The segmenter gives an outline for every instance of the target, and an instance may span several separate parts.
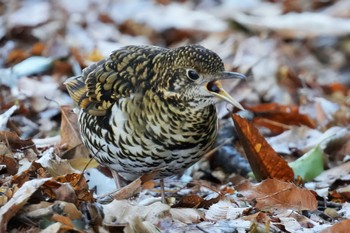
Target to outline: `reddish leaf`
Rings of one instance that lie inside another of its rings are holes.
[[[315,122],[311,118],[304,114],[300,114],[298,106],[294,106],[280,105],[276,103],[269,103],[267,104],[262,104],[251,107],[245,107],[249,110],[255,113],[256,116],[253,121],[256,125],[265,127],[271,130],[271,134],[278,134],[282,132],[287,129],[289,125],[305,125],[311,128],[315,128]]]
[[[64,225],[63,229],[68,231],[70,230],[74,230],[74,225],[69,217],[56,214],[55,214],[51,217],[52,221],[54,221],[59,222],[63,224]]]
[[[317,207],[317,201],[315,195],[310,191],[304,188],[300,188],[293,184],[288,182],[284,182],[276,179],[268,179],[258,184],[254,185],[249,182],[245,182],[237,186],[236,189],[240,191],[244,195],[251,200],[256,202],[256,207],[262,210],[264,209],[277,208],[288,208],[296,210],[315,210]]]
[[[338,92],[342,93],[345,96],[349,95],[348,94],[349,89],[343,84],[338,82],[335,82],[322,86],[323,89],[326,94],[332,94]]]
[[[5,155],[0,155],[0,164],[1,164],[6,166],[6,172],[10,175],[15,175],[17,173],[19,166],[16,160],[13,158],[9,156]],[[0,175],[2,172],[1,170],[1,172]]]
[[[248,160],[252,168],[252,170],[257,180],[260,181],[269,178],[273,178],[282,180],[287,181],[292,181],[294,178],[294,174],[292,170],[284,159],[274,151],[272,147],[268,144],[264,138],[259,132],[257,128],[251,123],[237,115],[232,115],[233,120],[240,140],[242,144]]]
[[[27,139],[23,140],[18,137],[18,135],[12,132],[4,131],[0,131],[0,141],[8,142],[9,145],[12,150],[21,150],[29,148],[32,148],[35,152],[36,150],[36,149],[35,145],[31,139]]]
[[[321,233],[335,233],[333,232],[340,233],[345,233],[349,232],[350,226],[350,221],[349,219],[345,219],[347,220],[344,220],[334,225],[333,226],[321,231]]]
[[[176,208],[180,207],[183,208],[197,208],[204,200],[203,198],[195,194],[190,194],[181,198],[180,201],[173,206],[171,207]]]

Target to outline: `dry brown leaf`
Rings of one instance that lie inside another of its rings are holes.
[[[6,232],[7,224],[10,219],[26,204],[28,199],[30,198],[32,194],[38,190],[45,182],[49,180],[49,178],[44,178],[46,179],[37,179],[31,180],[23,184],[22,186],[6,204],[0,208],[0,232]]]
[[[136,179],[132,182],[118,190],[114,195],[114,199],[119,200],[125,199],[129,198],[133,196],[137,193],[141,191],[142,187],[143,184],[151,180],[156,176],[157,172],[149,172],[151,173],[147,173]]]
[[[10,175],[15,175],[17,173],[19,166],[18,162],[13,158],[9,156],[5,155],[0,155],[0,164],[5,165],[6,167],[6,173],[8,173]]]
[[[336,179],[329,187],[328,193],[330,200],[334,201],[335,202],[349,202],[350,200],[350,181],[347,177],[347,179],[343,178],[344,179]]]
[[[172,206],[174,208],[180,208],[178,207],[185,208],[197,208],[204,200],[203,198],[195,194],[190,194],[181,198],[179,202]]]
[[[61,110],[62,116],[60,134],[61,132],[61,144],[67,145],[68,149],[68,151],[70,150],[74,150],[74,154],[69,157],[88,157],[89,153],[85,146],[83,144],[81,140],[79,131],[77,123],[77,115],[72,111],[72,107],[70,106],[61,106]]]
[[[12,177],[11,182],[12,184],[16,184],[19,188],[20,187],[26,182],[34,178],[44,178],[48,177],[48,176],[45,171],[41,166],[41,165],[35,162],[32,162],[31,166],[26,170]]]
[[[345,233],[349,232],[350,226],[350,219],[347,219],[340,222],[334,225],[333,226],[321,231],[320,233]]]
[[[315,128],[316,126],[314,121],[308,116],[304,114],[299,114],[299,107],[291,105],[290,106],[286,105],[282,105],[275,103],[269,103],[265,104],[261,104],[251,107],[245,107],[250,111],[254,112],[255,116],[256,116],[253,121],[256,125],[262,126],[270,129],[272,134],[277,134],[281,133],[286,130],[287,130],[289,125],[305,125],[311,128]]]
[[[199,223],[201,218],[202,220],[203,214],[200,210],[191,208],[171,208],[170,211],[170,213],[173,219],[184,223],[187,224]]]
[[[64,206],[64,210],[63,208],[65,215],[66,213],[68,217],[73,220],[78,219],[80,219],[82,217],[82,213],[77,209],[77,206],[72,203],[65,203]]]
[[[114,199],[119,200],[121,200],[129,198],[133,196],[137,193],[141,191],[141,188],[142,182],[141,178],[137,178],[132,182],[118,190],[114,195]]]
[[[44,50],[46,49],[46,45],[45,44],[41,42],[38,42],[34,44],[31,49],[31,55],[34,56],[38,56],[42,55]]]
[[[23,140],[19,138],[17,134],[12,132],[6,131],[0,131],[0,141],[7,142],[12,150],[21,150],[31,148],[35,151],[37,152],[34,142],[30,139],[27,139]]]
[[[74,226],[70,218],[69,217],[56,214],[54,214],[51,218],[51,220],[62,223],[64,226],[69,228],[66,230],[73,230],[74,228]]]
[[[255,128],[253,124],[244,119],[239,116],[234,114],[232,116],[239,139],[242,144],[248,160],[252,168],[252,170],[257,180],[260,181],[269,178],[273,178],[288,181],[294,180],[294,175],[293,170],[289,167],[287,162],[279,155],[278,155],[259,132],[257,128]]]
[[[35,161],[40,164],[42,167],[46,169],[46,172],[52,176],[59,176],[67,174],[69,174],[77,172],[77,171],[72,168],[69,162],[70,161],[66,159],[62,159],[56,155],[53,151],[54,150],[48,150],[47,152],[43,153],[41,158],[39,160]]]
[[[240,191],[244,195],[248,198],[256,203],[256,207],[262,210],[266,209],[275,208],[288,208],[296,210],[315,210],[317,207],[317,201],[315,195],[310,191],[304,188],[300,188],[295,185],[291,183],[282,181],[275,179],[268,179],[258,184],[253,185],[253,184],[247,181],[237,186],[236,189]]]

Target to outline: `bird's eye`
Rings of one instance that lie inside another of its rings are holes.
[[[187,75],[191,80],[195,80],[199,79],[199,75],[196,71],[192,70],[187,70]]]

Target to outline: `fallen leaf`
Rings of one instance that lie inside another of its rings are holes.
[[[350,226],[350,219],[346,219],[326,229],[321,231],[320,233],[345,233],[349,232]]]
[[[315,210],[317,207],[317,201],[315,195],[310,191],[304,188],[300,188],[295,185],[291,183],[282,181],[275,179],[268,179],[258,184],[253,185],[253,184],[247,181],[239,185],[235,188],[238,190],[245,196],[252,201],[256,202],[256,207],[262,210],[274,208],[281,208],[283,209],[288,208],[296,210]]]
[[[240,208],[234,203],[228,200],[220,200],[220,201],[210,206],[208,210],[207,210],[205,214],[205,218],[211,221],[217,221],[227,219],[236,219],[240,216],[242,215],[243,211],[247,209],[248,208]]]
[[[52,176],[59,176],[67,174],[69,174],[77,172],[77,171],[72,168],[69,162],[69,160],[63,159],[56,155],[52,146],[48,150],[44,151],[41,155],[42,157],[35,162],[38,163],[47,170],[45,171],[50,174]]]
[[[289,165],[293,170],[295,178],[296,180],[299,176],[300,177],[305,181],[310,181],[314,179],[316,177],[321,174],[324,169],[324,153],[320,147],[321,146],[317,146],[305,154],[301,157],[294,161],[289,163]]]
[[[5,155],[1,155],[0,153],[0,164],[6,166],[6,173],[8,173],[10,175],[15,175],[17,172],[19,168],[19,165],[17,161],[12,157]],[[0,174],[4,172],[2,171],[1,171]]]
[[[144,232],[145,233],[159,233],[160,231],[155,225],[147,221],[143,221],[140,217],[134,217],[136,218],[132,219],[124,229],[123,232],[126,233]]]
[[[252,168],[252,170],[257,180],[260,181],[269,178],[273,178],[287,181],[291,181],[295,178],[292,170],[284,159],[274,151],[264,138],[254,126],[254,125],[239,116],[234,114],[232,116],[240,141],[242,144],[246,154],[248,160]]]
[[[186,208],[197,208],[204,200],[203,198],[198,195],[194,194],[188,194],[190,195],[183,196],[180,200],[180,201],[171,207],[175,208],[179,208],[177,207]]]
[[[9,119],[14,112],[20,108],[16,105],[13,105],[13,106],[6,110],[4,113],[0,114],[0,130],[1,130],[5,129]]]
[[[150,222],[154,224],[158,223],[159,219],[163,216],[167,214],[170,208],[170,206],[160,202],[156,202],[152,204],[145,206],[139,206],[130,204],[127,200],[113,200],[112,202],[106,205],[103,205],[104,221],[105,225],[125,224],[133,220],[134,218],[139,217],[144,220]]]
[[[73,153],[68,157],[73,158],[88,157],[90,153],[87,149],[83,144],[81,140],[77,122],[77,114],[74,113],[71,106],[61,106],[61,110],[62,116],[60,134],[61,132],[61,145],[64,144],[68,146],[68,151],[73,149],[73,151],[69,153]],[[67,155],[64,156],[67,157]]]
[[[22,185],[22,186],[5,205],[0,208],[0,232],[6,232],[7,226],[8,221],[26,204],[28,199],[30,198],[32,194],[38,190],[46,181],[50,180],[49,178],[45,178],[43,179],[36,179],[28,181]]]
[[[114,199],[119,200],[121,200],[129,198],[133,196],[137,193],[141,191],[141,188],[142,182],[140,178],[137,178],[132,182],[118,190],[114,195]]]
[[[191,224],[200,222],[200,220],[203,216],[203,214],[201,210],[190,208],[172,208],[169,210],[173,219],[187,224]]]
[[[114,199],[119,200],[125,199],[129,198],[133,196],[137,193],[141,191],[142,184],[148,181],[153,179],[156,174],[151,172],[146,174],[145,174],[138,178],[133,181],[127,185],[118,190],[114,195]]]
[[[330,199],[335,202],[349,202],[350,200],[350,180],[348,175],[346,178],[340,179],[335,180],[330,186],[329,189],[329,194],[328,194]]]
[[[69,217],[56,214],[55,214],[50,218],[54,221],[59,222],[66,226],[67,227],[69,228],[66,230],[73,230],[74,228],[74,226],[70,218]]]
[[[255,106],[251,106],[245,107],[250,111],[254,112],[255,116],[253,122],[257,125],[265,127],[271,130],[271,134],[278,134],[288,129],[290,125],[305,125],[311,128],[315,128],[316,126],[314,121],[308,116],[304,114],[299,113],[299,109],[298,106],[289,105],[282,105],[275,103],[269,103],[267,104],[260,104]]]
[[[261,31],[273,31],[280,36],[288,38],[299,38],[319,36],[339,36],[348,34],[350,32],[349,19],[334,17],[329,15],[323,14],[316,12],[309,12],[295,13],[291,12],[286,14],[280,15],[270,15],[269,17],[265,17],[253,15],[244,14],[240,13],[232,14],[231,17],[239,23],[252,30]],[[335,24],[338,27],[334,27]]]
[[[344,84],[337,82],[331,82],[333,83],[326,84],[322,86],[323,89],[326,95],[327,93],[328,95],[333,94],[337,92],[342,93],[345,97],[348,93],[349,89]]]
[[[34,143],[31,139],[27,139],[23,140],[19,138],[19,136],[15,133],[7,131],[0,131],[0,141],[7,142],[8,142],[8,144],[12,150],[21,150],[31,148],[35,151],[36,151],[36,148]]]
[[[320,175],[315,178],[316,181],[323,182],[327,182],[327,186],[331,185],[336,179],[339,179],[349,174],[350,172],[350,161],[346,162],[337,166],[324,171]]]
[[[45,44],[42,43],[42,42],[38,42],[34,44],[31,49],[31,55],[35,56],[39,56],[43,54],[43,50],[44,51],[46,47]]]

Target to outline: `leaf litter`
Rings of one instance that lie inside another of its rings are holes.
[[[60,1],[56,3],[43,1],[22,0],[1,2],[0,59],[0,208],[1,232],[16,232],[28,230],[48,232],[76,231],[81,232],[104,232],[113,231],[136,232],[242,232],[253,231],[276,232],[339,232],[349,229],[350,171],[349,167],[350,145],[350,100],[349,57],[350,53],[348,1],[313,1],[307,4],[302,1],[188,1]],[[228,70],[252,74],[246,82],[224,82],[225,87],[248,110],[234,115],[234,126],[230,107],[223,103],[218,105],[220,131],[215,148],[199,162],[180,176],[169,178],[165,183],[168,204],[160,203],[160,182],[141,178],[116,193],[112,176],[89,157],[89,153],[81,142],[71,101],[63,85],[67,78],[79,74],[83,68],[109,55],[111,51],[128,44],[152,44],[161,46],[174,47],[197,42],[218,53],[223,59]],[[249,175],[249,163],[258,181]]]

